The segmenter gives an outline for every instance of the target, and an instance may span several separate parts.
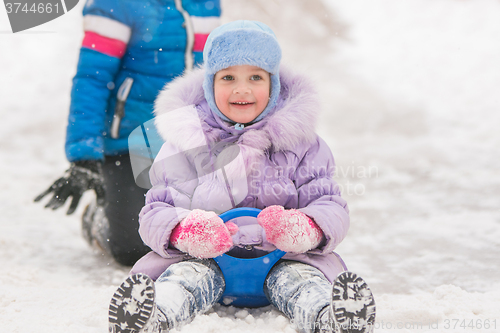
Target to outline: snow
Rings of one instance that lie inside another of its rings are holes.
[[[282,43],[285,61],[310,74],[320,86],[324,108],[319,131],[332,148],[338,165],[338,178],[351,209],[352,225],[348,236],[337,249],[349,267],[369,282],[377,302],[377,332],[497,332],[500,328],[500,215],[499,204],[500,96],[497,91],[500,84],[500,2],[496,0],[374,0],[368,1],[356,0],[289,0],[283,9],[274,1],[225,0],[225,19],[256,18],[270,24]],[[0,9],[0,174],[0,320],[3,332],[106,332],[108,300],[129,271],[88,247],[80,235],[80,215],[92,194],[87,194],[76,213],[68,218],[64,210],[48,211],[31,201],[67,168],[63,148],[71,79],[74,74],[82,35],[81,2],[76,8],[58,19],[23,33],[11,34],[5,11]],[[287,319],[271,307],[253,310],[217,306],[212,312],[200,316],[179,332],[295,332]]]

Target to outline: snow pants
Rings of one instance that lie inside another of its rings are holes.
[[[196,315],[208,311],[222,296],[225,286],[224,278],[220,269],[213,259],[204,260],[193,259],[172,265],[155,281],[156,297],[156,305],[166,316],[169,328],[177,328],[192,321]],[[281,260],[270,271],[265,281],[264,291],[270,302],[288,317],[300,333],[312,333],[317,325],[316,321],[321,310],[330,305],[331,301],[332,286],[321,271],[309,265],[293,261]]]
[[[116,156],[106,156],[103,166],[104,182],[106,191],[105,198],[106,203],[104,207],[99,207],[93,208],[101,211],[92,214],[92,224],[99,229],[92,232],[100,245],[109,254],[120,264],[128,266],[132,265],[150,250],[143,242],[138,232],[139,225],[138,218],[139,213],[145,202],[145,195],[147,190],[136,185],[134,178],[129,155],[125,154]]]

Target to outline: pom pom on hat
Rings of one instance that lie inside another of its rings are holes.
[[[234,122],[227,118],[218,108],[215,103],[213,82],[215,74],[219,71],[232,66],[241,65],[250,65],[259,67],[265,70],[271,74],[271,92],[269,101],[266,107],[263,111],[252,123],[257,122],[264,118],[276,105],[280,91],[279,71],[279,67],[281,59],[281,49],[274,33],[267,25],[257,21],[252,21],[240,20],[225,24],[213,30],[209,36],[205,45],[203,53],[203,57],[206,71],[203,86],[205,97],[211,109],[222,119],[229,122]]]

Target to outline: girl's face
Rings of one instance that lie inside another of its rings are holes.
[[[222,70],[216,73],[214,80],[214,95],[216,104],[219,110],[229,119],[237,123],[249,123],[260,115],[266,107],[269,101],[271,84],[270,75],[268,72],[258,67],[249,65],[237,65]]]

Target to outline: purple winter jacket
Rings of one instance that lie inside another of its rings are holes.
[[[292,73],[283,66],[280,70],[281,91],[277,106],[263,120],[239,130],[222,120],[211,111],[204,97],[202,85],[204,74],[202,67],[171,82],[160,93],[155,103],[156,124],[158,131],[165,141],[150,171],[150,177],[153,187],[147,192],[146,203],[139,215],[139,232],[143,240],[153,251],[139,260],[132,269],[131,273],[145,273],[155,280],[169,265],[192,257],[169,246],[170,235],[175,226],[194,209],[213,211],[218,214],[236,207],[255,207],[261,209],[273,205],[281,205],[288,209],[298,209],[314,220],[324,233],[324,238],[318,248],[300,254],[288,253],[282,258],[309,264],[321,270],[331,283],[341,271],[346,269],[342,259],[333,251],[346,235],[349,227],[349,218],[347,204],[341,197],[339,187],[333,179],[335,164],[330,148],[314,131],[320,108],[317,95],[312,86],[303,76]],[[239,232],[232,238],[237,249],[250,246],[258,250],[271,251],[276,248],[266,241],[264,231],[257,223],[255,218],[242,217],[232,221],[239,225]]]

